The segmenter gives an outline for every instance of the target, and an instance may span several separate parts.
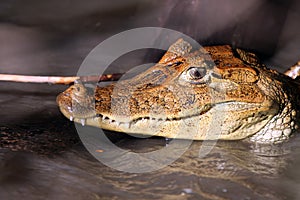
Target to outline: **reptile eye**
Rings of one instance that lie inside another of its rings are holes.
[[[205,68],[191,67],[188,71],[188,72],[192,79],[199,79],[203,78],[206,74],[206,70]]]

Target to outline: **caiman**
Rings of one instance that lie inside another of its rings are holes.
[[[260,63],[255,54],[239,49],[234,49],[228,45],[203,47],[199,50],[193,51],[191,45],[182,39],[178,39],[168,50],[158,63],[145,71],[133,77],[103,86],[98,85],[91,89],[78,82],[71,86],[57,97],[57,102],[62,113],[68,118],[76,122],[109,130],[134,134],[198,140],[238,140],[248,138],[252,141],[262,143],[277,143],[287,140],[299,126],[299,84],[296,78],[298,74],[293,74],[291,70],[283,74],[267,68],[264,64]],[[293,68],[298,69],[299,65]]]

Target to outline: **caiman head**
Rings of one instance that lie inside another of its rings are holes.
[[[61,111],[66,117],[77,122],[110,130],[143,135],[200,140],[213,140],[217,139],[228,140],[234,140],[243,139],[253,135],[252,140],[263,142],[277,142],[288,138],[292,130],[296,128],[295,119],[297,114],[294,107],[295,102],[289,98],[292,94],[292,90],[287,90],[290,79],[259,65],[254,55],[240,50],[235,51],[229,46],[222,46],[206,47],[191,53],[192,45],[181,39],[173,44],[157,64],[140,74],[130,79],[122,80],[112,84],[102,87],[98,85],[92,90],[80,83],[76,83],[58,96],[57,101]]]

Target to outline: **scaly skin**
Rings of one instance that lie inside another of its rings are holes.
[[[237,140],[247,138],[255,142],[268,143],[281,142],[289,138],[294,130],[298,128],[297,120],[299,111],[299,84],[290,77],[268,69],[263,65],[259,63],[255,55],[239,49],[234,50],[229,46],[211,46],[191,53],[191,48],[190,44],[180,39],[170,47],[159,63],[140,74],[130,79],[120,81],[104,87],[96,86],[94,91],[84,87],[81,83],[76,83],[58,96],[57,101],[61,111],[66,117],[80,123],[120,132],[177,138],[200,140]]]

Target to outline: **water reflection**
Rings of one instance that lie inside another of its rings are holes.
[[[286,195],[282,191],[286,188],[279,184],[286,169],[291,160],[293,146],[293,142],[282,145],[264,147],[257,153],[257,148],[248,143],[240,142],[218,142],[209,154],[203,158],[199,158],[199,149],[203,143],[194,141],[186,153],[172,164],[160,170],[148,173],[128,173],[117,171],[102,164],[95,159],[79,144],[59,155],[49,157],[32,153],[13,152],[2,149],[0,154],[2,174],[0,178],[1,186],[1,197],[9,197],[14,199],[26,194],[29,198],[55,198],[78,199],[113,198],[120,199],[124,198],[137,199],[185,199],[189,198],[196,199],[283,199]],[[126,137],[117,140],[116,144],[120,147],[134,151],[150,151],[157,148],[162,148],[165,144],[162,138],[138,139]]]

